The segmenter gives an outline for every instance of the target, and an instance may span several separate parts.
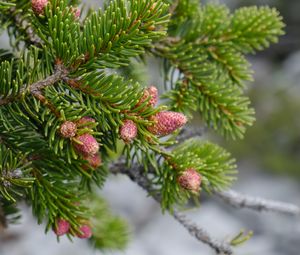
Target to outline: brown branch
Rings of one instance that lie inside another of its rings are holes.
[[[95,97],[100,97],[103,95],[98,92],[95,91],[91,88],[87,86],[84,86],[80,80],[81,79],[75,78],[77,79],[71,79],[67,76],[63,78],[63,79],[69,86],[77,90],[79,90],[86,94],[93,95]]]
[[[250,196],[248,195],[242,194],[233,190],[227,190],[229,191],[218,192],[214,192],[214,194],[221,198],[223,200],[228,204],[235,207],[236,208],[246,208],[258,211],[266,211],[285,214],[290,215],[296,215],[300,216],[300,207],[293,204],[271,200],[263,198]]]
[[[0,206],[0,233],[1,231],[1,230],[7,227],[7,222],[4,211],[3,210],[1,203]]]
[[[55,65],[55,70],[54,74],[48,77],[43,80],[37,82],[30,85],[30,93],[35,96],[38,95],[40,95],[42,90],[48,86],[52,85],[66,77],[67,77],[68,73],[69,73],[67,69],[60,63],[59,63]]]

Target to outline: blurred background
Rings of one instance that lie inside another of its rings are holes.
[[[235,189],[248,194],[300,204],[300,119],[299,115],[300,99],[300,0],[224,0],[219,2],[227,4],[233,9],[240,6],[253,5],[268,5],[276,7],[283,16],[286,24],[286,34],[278,44],[259,54],[249,57],[255,72],[255,82],[250,84],[248,93],[255,109],[257,120],[254,126],[249,129],[243,141],[225,141],[210,132],[205,135],[223,145],[238,159],[239,172],[239,179],[235,185]],[[114,255],[124,254],[133,255],[197,255],[201,254],[206,255],[215,254],[210,249],[195,240],[175,221],[168,215],[162,215],[160,208],[152,199],[147,197],[146,193],[125,177],[120,176],[109,179],[102,193],[115,213],[127,219],[131,228],[131,242],[126,250],[121,252],[105,252]],[[233,209],[215,198],[203,197],[201,207],[190,211],[186,212],[191,218],[217,238],[224,239],[236,235],[241,229],[254,230],[254,236],[244,245],[236,249],[236,255],[299,255],[300,245],[300,219],[295,217]],[[104,253],[93,250],[86,241],[76,240],[72,243],[64,237],[58,245],[54,233],[43,234],[44,226],[38,226],[32,217],[30,209],[22,205],[23,215],[20,224],[11,226],[8,230],[0,234],[0,255],[96,255]],[[5,34],[0,37],[1,48],[9,47]],[[158,75],[148,75],[150,84],[160,84],[154,78]],[[87,2],[99,7],[101,1],[91,0]]]

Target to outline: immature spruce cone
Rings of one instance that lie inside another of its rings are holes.
[[[64,138],[68,138],[73,137],[76,135],[77,127],[75,123],[70,121],[65,121],[60,127],[60,133]]]
[[[92,123],[95,123],[96,121],[95,119],[88,116],[85,116],[83,117],[77,121],[77,125],[80,126],[84,126],[82,127],[86,126],[83,124],[87,124],[87,126]]]
[[[156,87],[155,86],[151,86],[151,87],[145,89],[143,95],[137,105],[138,106],[145,102],[150,96],[150,100],[148,101],[148,105],[152,106],[153,107],[157,104],[158,100],[158,91]]]
[[[125,120],[123,124],[120,129],[120,135],[122,139],[126,142],[131,142],[137,135],[137,127],[135,123],[131,120]]]
[[[37,15],[43,14],[44,12],[45,7],[48,3],[48,0],[32,0],[31,3],[32,8],[33,12]]]
[[[88,155],[83,158],[88,161],[88,165],[84,165],[83,168],[86,170],[90,168],[91,166],[94,169],[98,168],[102,163],[102,161],[100,155],[97,153],[93,155]]]
[[[75,149],[81,154],[84,156],[93,155],[97,153],[99,149],[99,145],[96,139],[90,134],[84,134],[77,137],[76,138],[77,140],[81,142],[81,144],[75,143],[74,144]]]
[[[187,190],[191,191],[195,193],[199,192],[202,178],[200,174],[194,169],[192,168],[188,168],[190,169],[186,169],[177,179],[177,181],[181,187]]]
[[[66,220],[62,219],[58,219],[56,225],[57,225],[54,229],[54,231],[57,236],[61,236],[69,232],[70,227],[70,223]]]
[[[172,133],[172,132],[186,124],[187,120],[186,116],[181,113],[169,111],[165,111],[157,113],[153,116],[152,116],[150,120],[155,122],[153,125],[148,127],[148,130],[155,135],[162,136],[164,136]]]
[[[82,239],[87,239],[91,237],[92,235],[92,231],[90,226],[86,225],[82,225],[79,229],[80,231],[81,232],[77,234],[77,238],[78,237]]]
[[[81,10],[78,8],[72,8],[75,18],[79,18],[81,14]]]

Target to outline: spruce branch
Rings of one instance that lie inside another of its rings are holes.
[[[219,254],[229,255],[233,254],[230,244],[223,241],[220,241],[209,235],[208,232],[201,227],[187,219],[186,215],[185,215],[175,209],[169,212],[187,231],[199,241],[210,246],[213,249]],[[153,199],[159,203],[161,203],[161,195],[155,192],[153,188],[150,180],[144,175],[144,171],[143,166],[139,166],[137,163],[130,168],[126,167],[126,165],[121,158],[119,161],[113,164],[110,168],[111,173],[117,174],[121,173],[127,175],[132,181],[136,183],[148,193],[153,197]]]
[[[288,203],[257,197],[246,195],[233,190],[229,190],[225,191],[219,192],[214,192],[215,195],[219,197],[223,200],[228,204],[237,208],[246,208],[262,212],[262,211],[280,213],[290,215],[300,215],[300,207],[290,203]]]
[[[82,224],[88,227],[91,216],[90,203],[84,204],[93,183],[101,187],[107,176],[107,164],[122,146],[124,159],[112,165],[111,173],[124,173],[148,193],[198,240],[208,245],[218,253],[232,255],[232,249],[240,240],[218,241],[180,212],[174,209],[175,205],[185,204],[193,195],[197,200],[201,183],[202,190],[212,193],[217,191],[228,199],[229,195],[221,190],[228,188],[235,179],[236,169],[235,161],[227,151],[217,145],[197,139],[187,140],[201,135],[203,130],[186,129],[180,134],[160,139],[162,135],[169,135],[177,125],[181,126],[188,120],[182,113],[190,116],[198,109],[206,123],[224,135],[242,137],[246,127],[253,123],[253,111],[249,106],[249,99],[243,96],[243,82],[251,79],[251,72],[244,54],[264,48],[281,36],[283,24],[278,13],[267,8],[246,8],[231,14],[225,5],[200,5],[198,0],[109,0],[102,11],[88,12],[84,21],[80,22],[76,0],[30,1],[26,0],[12,1],[15,5],[5,4],[0,0],[0,9],[4,9],[0,22],[7,29],[15,56],[0,49],[0,165],[0,227],[3,223],[2,214],[11,223],[5,200],[12,201],[14,206],[18,198],[25,198],[31,205],[38,222],[48,221],[46,230],[53,229],[57,235],[58,222],[62,221],[70,225],[66,232],[71,236],[82,236],[78,231]],[[170,105],[169,109],[183,113],[165,111],[165,106],[156,106],[158,95],[143,89],[139,83],[123,77],[118,67],[126,67],[128,71],[133,58],[145,59],[147,52],[164,59],[165,89],[170,88],[166,95]],[[238,196],[231,204],[258,210],[283,211],[277,208],[288,207],[288,214],[296,214],[297,208],[286,204]],[[123,235],[117,222],[115,227],[105,227],[104,233],[107,240],[117,243],[115,235]],[[186,172],[193,173],[195,185],[185,185],[180,181]],[[15,171],[22,168],[23,176],[16,175]],[[173,147],[176,136],[180,146]],[[100,240],[99,247],[106,246]]]
[[[257,197],[246,195],[233,190],[226,191],[214,191],[213,193],[229,204],[237,208],[246,208],[262,212],[262,211],[280,213],[290,215],[300,215],[300,207],[293,204]],[[232,254],[232,250],[229,243],[219,241],[212,237],[202,228],[187,219],[186,215],[183,214],[175,209],[169,212],[172,216],[188,230],[188,232],[198,240],[208,245],[212,248],[219,254]],[[136,183],[146,191],[159,203],[161,203],[161,194],[157,193],[153,187],[151,182],[145,174],[143,167],[137,164],[133,164],[129,169],[122,158],[120,160],[112,165],[110,169],[111,173],[116,174],[122,173],[128,176],[132,181]]]

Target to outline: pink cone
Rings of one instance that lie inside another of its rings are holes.
[[[84,165],[83,168],[86,170],[90,168],[91,166],[94,169],[98,168],[102,163],[102,161],[100,155],[97,153],[93,155],[89,155],[83,158],[88,161],[88,165]]]
[[[90,134],[84,134],[75,138],[82,143],[81,144],[77,143],[74,142],[74,146],[78,153],[82,154],[84,156],[93,155],[97,153],[99,149],[99,145],[96,139]]]
[[[63,219],[58,219],[54,231],[57,236],[61,236],[69,232],[70,227],[70,223],[67,221]]]
[[[122,139],[126,142],[131,142],[137,135],[137,127],[135,123],[131,120],[125,120],[123,124],[120,129],[120,135]]]
[[[90,226],[86,225],[82,225],[79,229],[80,231],[81,232],[77,234],[77,238],[78,237],[82,239],[87,239],[91,237],[92,235],[92,231]]]
[[[199,192],[202,178],[201,176],[195,169],[191,168],[190,169],[186,169],[178,178],[177,180],[180,186],[184,189],[191,191],[195,193]]]
[[[47,4],[48,4],[48,0],[31,0],[31,4],[33,12],[37,15],[43,14],[44,12],[44,10]]]
[[[85,123],[87,127],[89,125],[92,123],[95,123],[96,121],[95,119],[88,116],[85,116],[83,117],[77,121],[77,125],[84,126]]]
[[[186,124],[187,120],[186,116],[181,113],[169,111],[165,111],[155,114],[157,115],[152,116],[150,120],[155,121],[154,125],[148,127],[148,130],[155,135],[162,136],[164,136],[170,134],[179,128]]]
[[[60,127],[60,133],[63,137],[67,138],[74,137],[76,135],[77,127],[75,123],[70,121],[65,121]]]
[[[156,87],[155,86],[151,86],[151,87],[145,89],[143,95],[137,105],[138,106],[145,102],[150,96],[150,100],[148,101],[148,105],[152,106],[153,107],[157,104],[158,100],[158,91]]]
[[[79,18],[81,13],[81,10],[78,8],[74,8],[73,10],[75,18]]]

